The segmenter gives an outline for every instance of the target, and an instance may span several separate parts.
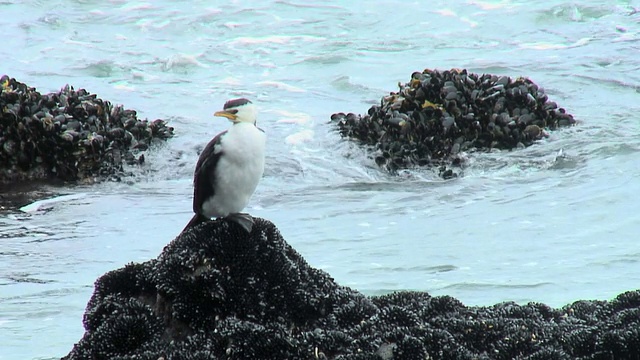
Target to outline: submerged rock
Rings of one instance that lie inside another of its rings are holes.
[[[173,136],[173,129],[160,119],[152,121],[138,119],[136,111],[113,105],[82,89],[76,90],[68,84],[57,93],[41,94],[31,87],[5,75],[0,78],[0,183],[14,183],[26,180],[60,179],[66,181],[79,181],[90,182],[97,179],[116,178],[123,174],[123,164],[135,165],[144,162],[143,152],[157,139],[166,139]]]
[[[281,236],[274,224],[264,219],[256,219],[254,230],[248,236],[238,224],[218,220],[200,225],[180,235],[167,246],[158,258],[141,264],[132,264],[106,274],[96,281],[94,294],[87,306],[84,318],[85,334],[64,359],[424,359],[591,359],[634,358],[640,351],[640,291],[627,292],[610,301],[577,301],[558,310],[539,303],[520,305],[508,302],[486,307],[468,307],[450,296],[433,297],[423,292],[399,292],[382,296],[368,297],[338,284],[326,273],[310,266]]]
[[[365,115],[337,113],[330,116],[342,136],[358,140],[367,145],[376,146],[375,162],[391,171],[418,166],[438,166],[442,176],[448,177],[456,175],[448,167],[462,163],[461,152],[475,150],[523,148],[546,136],[544,129],[552,130],[562,126],[570,126],[576,123],[573,117],[555,103],[549,100],[543,89],[527,78],[513,78],[488,74],[481,75],[457,69],[442,71],[425,69],[422,73],[414,71],[408,84],[399,83],[399,90],[383,97],[379,105],[372,106]]]

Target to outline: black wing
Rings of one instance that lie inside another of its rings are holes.
[[[194,185],[193,208],[194,213],[201,214],[203,204],[206,200],[214,195],[214,189],[213,182],[215,179],[210,178],[212,171],[216,166],[223,152],[215,148],[220,145],[222,137],[228,132],[224,131],[214,137],[206,146],[199,157],[194,174]]]

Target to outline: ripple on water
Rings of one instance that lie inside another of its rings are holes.
[[[296,63],[297,64],[308,64],[313,65],[317,64],[322,65],[338,65],[346,62],[353,61],[349,56],[345,56],[332,54],[325,54],[323,55],[319,55],[307,57]]]

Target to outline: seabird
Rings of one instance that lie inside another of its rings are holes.
[[[183,231],[202,222],[215,218],[224,218],[240,224],[249,234],[252,230],[253,218],[248,214],[240,212],[246,207],[262,176],[264,171],[266,137],[263,131],[256,126],[256,107],[252,102],[244,98],[227,101],[224,105],[223,110],[215,112],[214,116],[225,117],[234,124],[228,129],[215,136],[207,145],[199,156],[194,174],[194,186],[193,207],[194,215]]]

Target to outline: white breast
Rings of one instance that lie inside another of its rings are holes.
[[[221,147],[223,154],[214,171],[210,176],[216,180],[215,193],[213,197],[203,203],[203,212],[206,217],[221,217],[240,212],[247,206],[264,172],[266,135],[252,124],[246,123],[238,123],[231,127],[221,141]]]

